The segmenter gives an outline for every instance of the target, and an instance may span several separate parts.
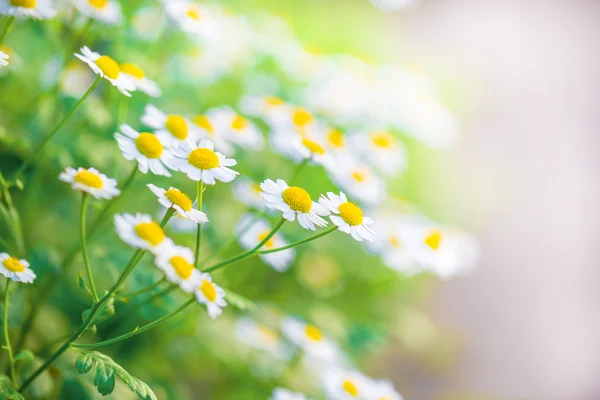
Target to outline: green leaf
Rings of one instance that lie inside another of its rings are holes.
[[[95,351],[90,352],[78,350],[83,354],[77,358],[75,365],[78,372],[82,374],[89,372],[91,370],[92,364],[95,365],[95,373],[94,382],[100,394],[105,395],[112,393],[115,385],[115,375],[119,377],[128,387],[142,399],[147,400],[157,400],[157,397],[148,385],[136,378],[130,375],[126,370],[116,363],[109,357],[99,352]]]
[[[29,350],[22,350],[14,357],[15,362],[18,361],[32,362],[35,358],[35,355]]]
[[[11,380],[5,375],[0,375],[0,399],[11,400],[24,400],[24,397],[19,393]]]
[[[111,298],[108,302],[103,308],[95,317],[92,322],[95,325],[105,321],[115,315],[114,298]],[[94,306],[87,309],[82,313],[82,321],[86,321],[89,315],[91,311]]]
[[[226,299],[228,303],[237,308],[243,311],[253,310],[256,306],[256,304],[250,300],[238,294],[232,292],[226,289]]]
[[[90,289],[88,287],[82,274],[80,273],[77,278],[77,283],[80,288],[85,292],[90,295],[92,294]]]

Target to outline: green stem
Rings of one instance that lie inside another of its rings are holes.
[[[293,173],[291,178],[290,179],[290,185],[297,179],[301,172],[307,164],[309,160],[310,159],[304,159],[296,168]]]
[[[164,276],[161,279],[154,283],[146,287],[139,290],[128,293],[118,296],[117,295],[117,299],[122,300],[128,300],[133,297],[146,293],[161,285],[161,284],[167,280]]]
[[[165,228],[164,227],[166,224],[175,213],[177,211],[172,207],[170,207],[166,212],[162,219],[160,223],[161,228]]]
[[[200,249],[202,238],[202,224],[198,224],[197,227],[196,245],[195,258],[195,266],[198,267],[199,256],[200,254]],[[203,199],[203,181],[199,180],[197,184],[197,206],[199,211],[202,211],[203,203],[202,205]]]
[[[286,220],[282,217],[279,222],[259,244],[253,248],[230,259],[223,261],[204,270],[203,272],[210,272],[221,268],[227,265],[241,260],[251,256],[255,254],[259,249],[273,237],[278,230],[282,227]]]
[[[26,159],[17,172],[15,176],[15,180],[19,178],[20,176],[26,169],[35,159],[43,149],[47,143],[51,140],[54,135],[59,131],[75,112],[91,94],[98,85],[102,79],[99,75],[87,91],[73,107],[54,128],[37,147],[30,156]]]
[[[66,60],[77,50],[78,44],[85,35],[93,23],[93,18],[89,18],[85,25],[81,29],[79,32],[74,32],[72,42],[66,47],[65,52],[63,59],[63,65],[66,65]]]
[[[268,250],[258,251],[259,254],[267,254],[281,251],[293,248],[312,241],[324,236],[338,229],[338,226],[333,226],[328,229],[324,231],[303,240],[301,240],[285,246],[273,249]]]
[[[90,288],[92,292],[92,296],[95,303],[99,300],[88,255],[86,239],[86,222],[87,208],[89,196],[86,192],[83,192],[82,197],[80,219],[81,241],[82,255],[87,275]]]
[[[13,27],[16,21],[16,17],[15,16],[11,16],[5,26],[4,30],[0,36],[0,46],[3,44],[4,40]]]
[[[8,320],[9,298],[9,292],[11,280],[10,278],[7,278],[4,299],[4,303],[3,326],[5,342],[5,347],[8,353],[10,367],[11,381],[16,385],[15,363],[12,350],[8,328]]]
[[[171,313],[143,326],[132,331],[111,339],[104,341],[95,343],[87,344],[79,344],[73,343],[71,347],[87,349],[88,348],[94,348],[101,347],[113,344],[122,341],[139,334],[151,329],[157,326],[170,319],[181,312],[191,304],[196,302],[195,298],[193,297],[177,309]]]

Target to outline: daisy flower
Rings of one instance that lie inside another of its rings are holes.
[[[233,192],[236,199],[247,206],[259,210],[264,210],[266,207],[263,199],[260,194],[262,190],[261,189],[260,184],[246,177],[237,178],[233,183]]]
[[[264,140],[260,131],[256,125],[247,119],[237,113],[231,108],[225,106],[210,110],[214,116],[215,126],[219,132],[222,132],[223,137],[230,142],[235,144],[243,148],[248,148],[254,150],[258,150],[264,147]]]
[[[167,190],[158,187],[152,184],[148,184],[147,186],[157,197],[161,205],[168,208],[173,207],[178,214],[199,224],[203,224],[209,221],[205,213],[193,208],[193,203],[190,197],[185,193],[173,187],[171,187]]]
[[[154,106],[152,105],[147,105],[141,118],[141,122],[145,125],[153,129],[155,129],[158,134],[162,134],[170,139],[170,143],[172,147],[177,147],[188,139],[197,140],[195,131],[187,119],[177,114],[166,114]]]
[[[29,264],[26,260],[13,257],[6,253],[0,253],[0,273],[7,278],[12,280],[16,282],[32,283],[36,277],[36,274],[29,268]]]
[[[166,20],[163,10],[159,7],[153,6],[149,6],[137,10],[133,16],[131,22],[132,27],[137,37],[148,42],[156,42],[160,37],[165,28]]]
[[[204,139],[197,145],[192,141],[184,142],[179,149],[174,149],[175,154],[178,158],[175,159],[175,164],[181,172],[185,173],[189,178],[195,181],[203,181],[205,184],[214,185],[217,180],[224,182],[231,182],[239,173],[229,168],[237,164],[236,160],[227,158],[221,153],[214,151],[213,143],[208,140]]]
[[[0,14],[14,17],[23,18],[45,19],[52,18],[56,13],[52,6],[52,2],[49,0],[0,0]]]
[[[296,149],[302,157],[303,159],[307,159],[317,164],[322,165],[327,168],[331,168],[333,160],[330,154],[327,153],[325,143],[317,138],[306,135],[305,135],[294,138],[293,143]]]
[[[138,66],[134,64],[130,63],[125,63],[120,65],[120,68],[123,74],[129,78],[135,85],[136,89],[152,97],[160,97],[162,93],[157,83],[146,76],[144,71]]]
[[[330,219],[342,232],[349,234],[357,241],[364,241],[362,240],[373,241],[375,238],[375,234],[369,226],[373,223],[372,219],[363,215],[363,211],[355,203],[349,202],[345,194],[342,192],[338,195],[328,191],[327,196],[321,195],[319,202],[331,212]]]
[[[262,190],[261,195],[265,201],[268,208],[276,209],[282,212],[285,219],[292,222],[297,218],[300,225],[305,229],[316,230],[315,225],[323,227],[327,225],[327,221],[320,217],[329,215],[329,211],[324,207],[318,203],[313,201],[308,193],[302,188],[293,186],[289,187],[284,180],[278,179],[276,182],[270,179],[266,179],[261,185]]]
[[[173,245],[172,241],[165,234],[160,225],[153,221],[149,215],[138,213],[134,215],[125,213],[123,214],[116,214],[114,218],[115,228],[118,235],[123,241],[134,248],[148,250],[154,254],[158,254],[167,247]]]
[[[289,341],[303,350],[308,356],[330,363],[337,362],[340,358],[339,351],[336,345],[322,333],[322,331],[316,327],[296,318],[287,317],[282,320],[282,332]]]
[[[323,129],[323,134],[325,146],[327,151],[332,154],[344,154],[349,152],[350,150],[347,140],[345,136],[340,130],[333,128],[328,127],[328,128]]]
[[[59,79],[59,88],[61,92],[67,96],[74,98],[78,98],[82,97],[93,83],[94,81],[94,73],[87,68],[74,60],[66,65]]]
[[[390,381],[384,380],[377,380],[371,382],[370,394],[370,398],[377,400],[403,400],[403,397],[395,390],[394,386]]]
[[[249,214],[245,214],[240,220],[235,230],[239,236],[238,239],[241,246],[248,250],[253,248],[263,241],[271,231],[272,227],[264,220],[253,216]],[[283,272],[288,269],[294,259],[295,253],[294,249],[288,249],[277,252],[264,254],[259,254],[260,258],[278,272]],[[272,237],[262,246],[261,250],[270,250],[285,246],[290,243],[284,240],[280,234],[277,233]]]
[[[207,9],[191,1],[182,0],[180,1],[165,0],[163,3],[167,13],[172,20],[177,23],[182,30],[187,33],[199,35],[200,38],[207,39],[214,37],[216,27],[212,17]]]
[[[86,168],[80,168],[76,169],[69,167],[59,175],[59,179],[64,182],[71,184],[73,190],[86,192],[98,199],[110,199],[120,194],[120,191],[117,187],[117,182],[114,178],[109,178],[94,168],[84,169]]]
[[[299,393],[290,391],[286,389],[280,388],[275,388],[269,400],[307,400],[307,399],[304,394]]]
[[[240,108],[245,114],[261,118],[270,124],[278,124],[283,122],[288,110],[288,106],[285,101],[280,98],[275,96],[268,95],[266,96],[246,96],[241,99],[239,104]]]
[[[118,63],[108,56],[91,51],[87,46],[81,48],[81,54],[75,53],[75,56],[87,64],[91,68],[94,73],[107,80],[127,97],[131,97],[130,91],[134,91],[136,88],[134,82],[126,75],[122,73]]]
[[[406,168],[407,164],[406,148],[390,133],[386,131],[374,131],[367,133],[358,133],[350,136],[350,143],[355,153],[358,154],[361,160],[365,160],[383,173],[390,176],[396,175]]]
[[[214,319],[222,313],[222,308],[228,305],[224,299],[225,291],[214,283],[213,284],[211,276],[207,273],[201,273],[199,281],[200,282],[195,291],[195,295],[198,302],[206,305],[209,316]]]
[[[236,331],[239,339],[253,347],[267,352],[277,359],[288,359],[290,354],[289,349],[283,342],[280,336],[274,331],[268,327],[255,321],[248,317],[242,317],[237,322]]]
[[[163,135],[156,135],[146,132],[141,133],[135,130],[127,124],[123,124],[119,126],[122,133],[115,132],[114,136],[125,159],[138,161],[138,170],[145,174],[150,170],[153,174],[170,177],[171,175],[167,168],[174,169],[174,159],[173,154],[167,146],[168,139]]]
[[[329,174],[334,182],[355,199],[368,205],[375,205],[383,201],[386,195],[386,188],[384,180],[370,167],[347,157],[338,157],[335,165],[328,169]]]
[[[168,246],[155,257],[155,265],[163,271],[169,281],[178,285],[188,293],[194,292],[198,287],[200,283],[200,271],[194,267],[194,254],[192,250],[186,247],[173,245],[174,246]]]
[[[232,146],[223,135],[223,132],[216,128],[215,123],[219,116],[219,108],[210,110],[205,114],[197,114],[192,120],[200,138],[207,139],[213,142],[216,150],[226,155],[230,155],[234,154],[234,150]]]
[[[117,1],[107,0],[75,0],[75,5],[77,9],[81,14],[105,24],[110,25],[116,25],[120,23],[122,19],[122,14],[120,5]]]
[[[329,398],[333,400],[344,400],[369,399],[373,398],[369,395],[370,389],[370,379],[363,374],[357,371],[347,371],[336,368],[332,368],[326,370],[322,378],[324,388]]]
[[[421,224],[417,217],[383,214],[378,217],[373,225],[373,229],[376,234],[376,240],[367,243],[367,247],[375,253],[381,255],[383,261],[385,265],[396,271],[410,275],[421,272],[423,269],[416,260],[417,229]]]
[[[0,50],[0,66],[4,66],[8,65],[9,62],[7,60],[9,59],[9,55],[5,53]]]

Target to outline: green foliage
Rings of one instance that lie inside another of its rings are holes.
[[[250,311],[256,308],[256,304],[250,300],[245,297],[227,290],[226,299],[229,304],[243,311]]]
[[[19,361],[23,361],[24,363],[28,363],[33,361],[35,360],[35,356],[32,351],[25,349],[19,352],[14,358],[15,362]]]
[[[24,400],[24,397],[19,393],[11,380],[5,375],[0,375],[0,398],[6,400]]]
[[[106,305],[102,309],[94,318],[91,323],[91,325],[95,325],[103,322],[114,316],[115,314],[114,298],[110,298]],[[93,307],[92,305],[91,307],[85,310],[82,314],[82,321],[86,321]],[[99,294],[101,299],[107,292]]]

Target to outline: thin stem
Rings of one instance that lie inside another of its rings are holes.
[[[279,222],[259,244],[253,248],[230,259],[223,261],[204,270],[204,272],[210,272],[221,268],[227,265],[241,260],[251,256],[256,253],[259,249],[273,237],[278,230],[282,227],[286,220],[282,217]]]
[[[306,159],[304,159],[296,168],[293,173],[291,178],[290,179],[290,184],[291,184],[297,179],[301,172],[307,164],[309,160],[308,158]]]
[[[177,211],[172,207],[170,207],[166,212],[162,219],[160,223],[161,228],[165,228],[164,227],[166,224],[174,214]]]
[[[101,347],[113,344],[122,341],[139,334],[151,329],[165,322],[181,312],[190,305],[196,301],[193,296],[189,300],[177,309],[169,314],[162,317],[154,321],[132,331],[111,339],[104,341],[95,343],[87,344],[79,344],[73,343],[71,347],[80,348],[94,348]]]
[[[324,236],[338,229],[338,226],[333,226],[328,229],[324,231],[303,240],[301,240],[285,246],[273,249],[268,250],[258,251],[259,254],[267,254],[281,251],[293,248],[312,241]]]
[[[154,283],[142,289],[121,295],[117,296],[117,299],[122,300],[127,300],[131,298],[148,292],[159,286],[164,282],[167,280],[164,276],[161,279]]]
[[[195,258],[195,266],[198,267],[198,263],[199,259],[201,242],[202,238],[202,224],[198,224],[197,227],[196,245]],[[199,180],[197,184],[197,206],[199,211],[202,211],[203,203],[202,205],[203,199],[203,181]]]
[[[6,283],[4,299],[4,303],[3,326],[5,342],[5,347],[8,353],[10,367],[10,371],[11,377],[12,382],[16,384],[15,364],[12,350],[8,328],[8,320],[9,298],[9,294],[10,284],[12,280],[10,278],[6,278]]]
[[[9,17],[9,18],[4,30],[0,36],[0,46],[3,44],[4,40],[13,27],[16,21],[16,17],[14,16]]]
[[[93,299],[95,303],[99,300],[88,255],[86,239],[86,222],[87,208],[89,196],[86,192],[83,192],[82,197],[80,219],[81,241],[82,255],[84,262],[88,279],[88,281],[92,294]]]

